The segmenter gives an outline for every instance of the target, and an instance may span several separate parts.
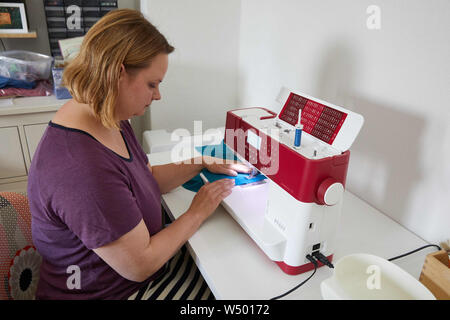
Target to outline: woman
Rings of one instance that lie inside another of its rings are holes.
[[[28,189],[32,219],[33,242],[43,258],[40,279],[36,296],[40,299],[96,299],[165,298],[160,294],[164,288],[150,294],[157,282],[168,284],[169,277],[161,282],[169,260],[173,268],[189,258],[181,248],[231,191],[233,179],[224,179],[203,186],[194,198],[188,210],[178,219],[163,230],[160,201],[160,195],[182,184],[198,174],[203,167],[213,172],[232,175],[249,170],[244,166],[236,164],[205,164],[212,161],[195,161],[191,164],[152,166],[139,145],[127,120],[133,116],[142,115],[153,100],[161,99],[159,88],[168,67],[168,56],[174,49],[160,33],[138,11],[123,9],[110,12],[95,24],[85,36],[80,52],[64,71],[64,82],[73,98],[58,110],[45,132],[34,156],[30,171]],[[202,298],[201,292],[194,297],[172,291],[167,298]]]

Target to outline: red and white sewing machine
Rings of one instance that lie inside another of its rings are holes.
[[[275,261],[283,271],[289,274],[298,274],[313,269],[313,265],[304,257],[318,250],[331,261],[335,250],[335,237],[340,216],[350,154],[349,149],[362,127],[364,120],[362,116],[343,108],[298,92],[282,89],[277,99],[282,107],[278,115],[270,110],[258,107],[232,110],[227,113],[225,136],[225,142],[241,160],[251,165],[267,177],[264,183],[246,186],[236,186],[222,204],[233,217],[252,238],[271,260]],[[300,108],[303,130],[300,148],[294,148],[295,126],[298,120]]]

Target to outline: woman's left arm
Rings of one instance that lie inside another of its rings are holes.
[[[210,157],[198,157],[181,163],[171,163],[163,165],[151,166],[148,164],[149,169],[152,173],[159,186],[160,190],[162,194],[166,193],[181,185],[196,176],[204,168],[205,168],[214,173],[230,175],[231,176],[236,176],[238,172],[247,173],[251,171],[250,168],[243,164],[235,162],[231,163],[227,163],[222,159]]]

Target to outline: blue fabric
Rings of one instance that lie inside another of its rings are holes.
[[[34,81],[30,82],[22,80],[17,80],[10,78],[0,76],[0,88],[7,88],[9,87],[27,89],[32,89],[36,87],[36,82]]]
[[[227,159],[232,160],[239,161],[237,157],[231,149],[222,141],[222,143],[217,145],[208,145],[200,147],[196,147],[196,150],[202,154],[204,156],[209,156],[218,158],[223,159]]]
[[[223,174],[218,174],[212,173],[206,169],[201,170],[210,183],[215,181],[226,178],[235,180],[235,185],[242,185],[259,181],[266,179],[266,177],[259,173],[251,179],[248,179],[249,174],[245,173],[240,173],[236,176],[230,176]],[[224,159],[228,159],[235,160],[239,161],[234,152],[225,145],[222,140],[222,143],[217,145],[209,145],[200,147],[196,147],[196,150],[204,156],[210,156],[219,158]],[[204,185],[204,183],[199,174],[193,178],[181,186],[191,191],[196,192]]]

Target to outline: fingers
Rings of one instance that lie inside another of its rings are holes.
[[[241,163],[233,163],[231,164],[216,164],[208,166],[207,168],[210,172],[232,176],[237,176],[239,172],[242,173],[249,173],[251,172],[251,168]]]
[[[195,196],[192,203],[191,202],[190,210],[200,213],[205,219],[214,212],[214,211],[219,205],[221,201],[232,193],[232,189],[234,185],[234,179],[229,179],[225,178],[202,186]]]
[[[222,194],[226,194],[227,197],[230,193],[231,193],[235,183],[233,179],[228,179],[224,178],[226,179],[221,179],[209,184],[202,187],[208,194],[211,198],[215,199],[219,198],[223,199],[223,198]]]
[[[237,176],[239,172],[240,173],[250,173],[252,169],[243,164],[229,164],[231,165],[226,165],[226,167],[224,169],[225,174],[232,176]]]
[[[223,188],[225,189],[221,189],[215,196],[215,200],[219,203],[218,204],[224,199],[229,196],[232,192],[232,188]]]
[[[224,174],[228,175],[229,176],[237,176],[238,174],[237,172],[231,169],[224,169]]]
[[[245,165],[240,163],[235,163],[237,164],[233,164],[229,165],[230,169],[231,169],[237,172],[245,173],[249,173],[251,172],[251,168]]]
[[[211,191],[215,191],[218,192],[221,190],[227,190],[233,188],[235,183],[234,179],[230,179],[224,178],[226,179],[221,179],[209,184],[208,187],[209,187]]]

